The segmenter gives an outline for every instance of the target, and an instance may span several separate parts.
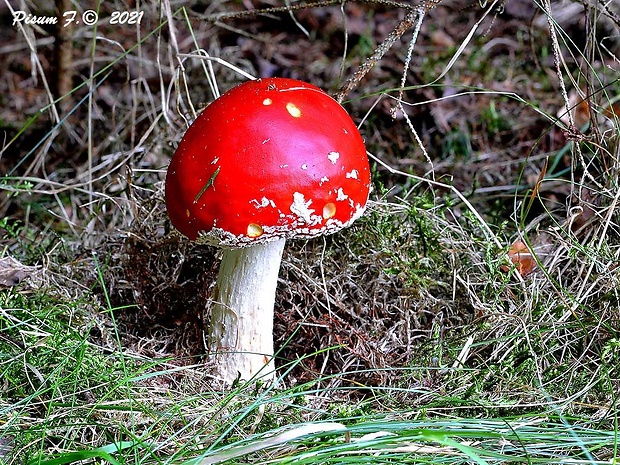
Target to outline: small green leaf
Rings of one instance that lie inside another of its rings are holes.
[[[109,444],[105,446],[91,450],[86,450],[74,452],[59,454],[53,458],[40,460],[41,459],[36,459],[29,462],[28,465],[64,465],[93,458],[99,458],[113,465],[120,465],[119,461],[112,457],[111,453],[116,453],[128,448],[134,447],[136,443],[132,441],[122,441],[117,444]]]

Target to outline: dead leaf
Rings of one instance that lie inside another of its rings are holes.
[[[577,128],[582,128],[590,121],[590,106],[587,100],[582,99],[578,93],[574,90],[571,90],[569,94],[569,110],[572,114],[574,123]],[[558,112],[558,117],[567,127],[570,126],[570,119],[564,106]]]
[[[603,108],[603,115],[608,118],[612,120],[614,120],[618,118],[620,118],[620,102],[616,102]]]
[[[17,285],[25,279],[32,275],[36,269],[36,267],[28,266],[24,265],[17,260],[9,256],[0,258],[0,287],[12,287]]]
[[[572,90],[569,94],[569,108],[573,115],[574,124],[578,128],[583,128],[590,120],[591,114],[590,99],[582,99],[576,91]],[[597,112],[599,112],[606,118],[612,120],[612,122],[620,116],[620,102],[616,101],[617,102],[607,103],[602,105]],[[569,119],[565,108],[562,108],[558,113],[559,119],[567,126],[569,126]]]
[[[442,29],[438,29],[431,32],[430,35],[431,43],[441,49],[449,49],[455,46],[456,43],[453,37],[452,37],[446,32]]]
[[[543,231],[530,234],[528,239],[529,245],[524,240],[520,239],[515,240],[511,245],[507,253],[508,257],[522,276],[525,277],[535,271],[539,262],[545,262],[547,258],[551,255],[555,247],[551,235]],[[507,266],[501,266],[502,271],[507,272],[512,268]]]
[[[517,271],[524,277],[531,273],[536,268],[537,264],[536,260],[532,254],[526,243],[521,240],[516,240],[510,247],[507,254],[512,263],[516,266]],[[508,266],[503,266],[502,271],[509,271]]]

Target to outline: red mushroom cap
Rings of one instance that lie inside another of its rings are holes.
[[[326,93],[317,87],[301,81],[282,78],[266,78],[244,83],[228,91],[208,106],[188,129],[171,161],[166,178],[166,206],[173,225],[182,233],[193,240],[199,238],[206,243],[234,248],[247,246],[280,238],[302,237],[306,238],[335,232],[348,225],[362,214],[368,199],[370,187],[370,171],[363,140],[355,124],[345,110]]]

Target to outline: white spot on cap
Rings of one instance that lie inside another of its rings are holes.
[[[286,108],[290,115],[296,118],[300,117],[301,115],[301,111],[294,103],[290,102],[286,104]]]
[[[262,105],[268,106],[272,104],[273,103],[272,99],[268,98],[265,98],[262,103],[264,104]]]
[[[219,157],[216,157],[211,163],[212,165],[213,163],[213,165],[218,163],[219,159]]]
[[[319,185],[322,186],[323,184],[324,183],[329,181],[329,178],[326,176],[325,176],[320,179]]]
[[[348,197],[349,196],[345,194],[342,188],[339,188],[337,192],[337,196],[336,200],[339,201],[343,201],[347,199]]]
[[[268,206],[275,208],[275,202],[265,197],[264,197],[259,201],[255,199],[254,199],[250,201],[257,209],[260,208],[264,208]]]
[[[330,151],[327,156],[329,160],[330,160],[332,164],[336,164],[336,163],[340,156],[339,152],[334,151]]]
[[[288,167],[290,165],[286,164],[281,165],[279,167],[283,169]]]
[[[268,138],[266,139],[262,142],[263,145],[270,141],[271,138]]]
[[[302,170],[307,170],[307,164],[302,164],[301,167]]]
[[[350,172],[345,174],[346,178],[358,179],[358,171],[354,169]]]
[[[304,195],[296,191],[293,195],[293,202],[290,207],[291,212],[295,214],[306,223],[310,224],[311,220],[311,217],[315,210],[309,208],[313,200],[306,201]]]

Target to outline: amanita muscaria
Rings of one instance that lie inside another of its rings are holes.
[[[228,383],[239,377],[247,380],[258,374],[272,380],[275,372],[273,360],[273,325],[276,285],[286,238],[310,238],[339,231],[362,215],[368,199],[370,187],[370,171],[363,140],[355,124],[341,105],[319,88],[301,81],[282,78],[266,78],[246,82],[230,90],[206,107],[186,132],[171,161],[166,178],[166,205],[172,224],[187,238],[223,248],[223,256],[213,295],[213,304],[208,337],[209,350],[214,356],[216,374]]]

